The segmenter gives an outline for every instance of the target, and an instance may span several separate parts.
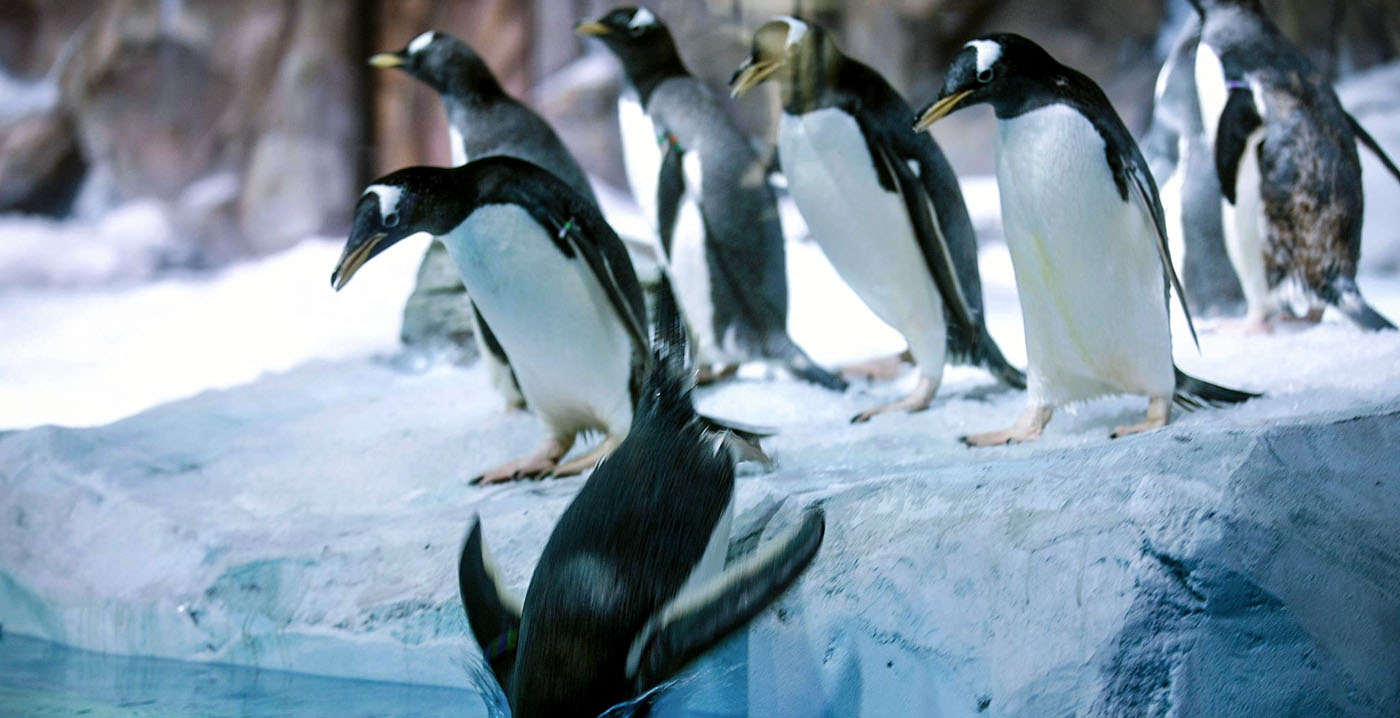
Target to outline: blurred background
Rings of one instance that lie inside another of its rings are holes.
[[[601,14],[610,4],[583,0],[99,0],[6,0],[0,4],[0,336],[0,429],[46,422],[91,423],[110,420],[153,402],[243,381],[311,359],[393,349],[422,250],[399,250],[397,262],[335,297],[325,285],[358,192],[373,176],[414,163],[448,164],[445,116],[435,93],[401,73],[371,69],[364,60],[375,51],[397,49],[428,28],[453,32],[477,48],[507,88],[550,120],[593,178],[611,215],[629,210],[616,121],[619,68],[609,53],[572,35],[573,21]],[[947,59],[971,36],[997,29],[1025,33],[1102,84],[1132,130],[1141,134],[1149,121],[1154,78],[1189,7],[1185,0],[876,0],[866,1],[660,0],[649,5],[672,29],[689,68],[723,94],[723,84],[747,52],[749,33],[772,15],[796,12],[835,29],[845,52],[877,68],[916,106],[935,96]],[[1400,43],[1400,0],[1265,0],[1279,26],[1339,83],[1394,63]],[[991,172],[994,123],[970,111],[939,124],[937,138],[968,185],[975,216],[996,189],[975,179]],[[771,144],[779,108],[772,85],[729,107],[757,140]],[[1400,104],[1400,77],[1392,71],[1363,98],[1370,112],[1393,115]],[[252,344],[262,345],[257,359],[240,358]]]

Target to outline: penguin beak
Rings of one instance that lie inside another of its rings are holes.
[[[368,64],[377,68],[384,69],[398,67],[404,65],[404,59],[400,54],[391,52],[377,53],[368,59]]]
[[[915,131],[924,131],[938,121],[958,108],[960,103],[974,92],[970,90],[964,90],[943,98],[926,108],[919,116],[914,126]]]
[[[386,233],[376,233],[364,240],[358,242],[353,239],[348,243],[331,277],[331,283],[335,291],[340,291],[364,263],[376,253],[376,248],[386,237]]]
[[[773,60],[756,62],[750,57],[745,63],[738,68],[730,80],[731,97],[737,98],[762,82],[783,66],[784,62],[780,60]]]
[[[575,24],[574,31],[577,35],[584,36],[603,36],[611,34],[611,29],[602,23],[593,21],[587,22],[579,22]]]

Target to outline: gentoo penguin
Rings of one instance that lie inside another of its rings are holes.
[[[1037,439],[1056,407],[1109,394],[1143,394],[1150,398],[1146,421],[1113,430],[1114,438],[1163,426],[1169,421],[1173,397],[1184,406],[1241,402],[1255,396],[1194,379],[1174,368],[1168,313],[1169,287],[1183,295],[1171,263],[1158,191],[1140,151],[1101,89],[1086,76],[1057,62],[1038,45],[1019,35],[997,34],[971,41],[955,56],[939,99],[920,114],[916,127],[923,130],[955,109],[981,103],[991,104],[998,120],[997,176],[1006,236],[1017,281],[1028,352],[1028,407],[1011,429],[964,437],[970,445],[981,446]]]
[[[646,316],[641,289],[625,249],[596,206],[546,170],[518,158],[497,155],[454,168],[412,167],[394,172],[370,184],[356,206],[351,234],[331,280],[338,291],[364,263],[406,236],[427,231],[446,246],[471,296],[511,361],[524,396],[551,433],[549,438],[530,455],[483,473],[477,480],[486,483],[547,474],[570,475],[591,467],[620,443],[630,426],[647,353]],[[559,464],[580,431],[602,431],[602,444],[581,457]]]
[[[506,93],[482,58],[466,43],[447,33],[428,31],[417,36],[399,51],[375,54],[368,61],[376,68],[399,68],[439,92],[447,114],[452,164],[461,165],[472,159],[495,155],[513,156],[532,162],[554,173],[580,195],[596,205],[596,198],[584,172],[552,128],[530,108]],[[524,406],[518,383],[509,368],[509,362],[489,326],[482,321],[480,312],[473,307],[474,332],[480,352],[496,387],[513,407]],[[432,247],[423,262],[430,262],[437,249]]]
[[[1357,140],[1375,143],[1346,112],[1324,76],[1284,37],[1265,14],[1258,0],[1191,0],[1203,19],[1202,38],[1196,55],[1195,76],[1203,122],[1213,147],[1217,173],[1223,193],[1222,216],[1229,256],[1242,285],[1248,308],[1246,329],[1264,331],[1285,308],[1316,322],[1327,304],[1335,307],[1360,326],[1369,330],[1394,329],[1394,325],[1365,302],[1355,281],[1361,238],[1363,199]]]
[[[484,544],[480,519],[472,522],[459,561],[459,588],[471,631],[517,718],[600,715],[609,708],[652,690],[767,607],[795,581],[817,553],[824,535],[824,514],[818,506],[807,509],[796,524],[725,567],[735,488],[734,464],[726,452],[718,451],[720,439],[698,419],[690,399],[691,378],[685,367],[684,326],[668,294],[659,295],[658,340],[630,433],[613,454],[602,461],[561,516],[538,561],[522,604],[504,583]]]
[[[844,390],[845,381],[815,364],[787,333],[788,296],[784,241],[775,196],[755,150],[707,87],[690,74],[681,61],[667,26],[648,9],[628,7],[613,10],[595,21],[578,23],[577,33],[598,38],[621,60],[627,81],[619,106],[626,166],[636,198],[657,228],[678,299],[694,334],[698,366],[730,367],[754,358],[782,362],[798,377],[834,390]]]
[[[784,106],[779,132],[779,156],[788,187],[812,234],[842,278],[880,318],[903,335],[922,376],[913,393],[899,402],[865,411],[853,420],[862,422],[882,412],[926,409],[938,388],[946,356],[983,366],[1011,386],[1024,386],[1024,375],[1006,362],[986,328],[982,309],[976,238],[954,172],[930,136],[910,130],[911,108],[881,76],[865,65],[844,56],[824,29],[789,16],[765,24],[754,35],[751,55],[735,73],[730,86],[736,97],[771,77],[779,80]]]
[[[1160,190],[1171,254],[1194,316],[1233,316],[1244,309],[1244,297],[1225,249],[1220,207],[1221,195],[1213,158],[1201,119],[1194,78],[1195,53],[1201,27],[1199,16],[1182,1],[1186,14],[1156,81],[1151,124],[1140,145]]]

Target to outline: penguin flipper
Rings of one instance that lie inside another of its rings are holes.
[[[627,330],[637,352],[645,356],[650,344],[647,335],[646,311],[640,284],[623,243],[596,208],[579,207],[569,216],[550,213],[544,208],[532,210],[546,213],[542,223],[554,233],[557,241],[584,259],[601,285]]]
[[[669,260],[672,250],[675,228],[686,186],[683,165],[684,153],[678,143],[667,140],[664,144],[657,185],[657,221],[660,240],[667,259]]]
[[[1171,259],[1164,212],[1149,170],[1139,155],[1131,162],[1125,163],[1124,170],[1132,195],[1154,229],[1157,250],[1165,273],[1177,297],[1186,320],[1189,331],[1198,350],[1200,346],[1198,337],[1188,305],[1184,289]]]
[[[1202,409],[1208,406],[1217,408],[1232,404],[1238,404],[1259,397],[1263,394],[1230,389],[1193,377],[1174,367],[1175,377],[1175,393],[1173,399],[1176,405],[1186,410]]]
[[[979,325],[958,275],[957,268],[947,239],[942,230],[931,198],[914,176],[912,170],[882,143],[872,137],[867,137],[876,165],[877,175],[886,180],[893,177],[895,189],[903,200],[923,255],[946,307],[954,319],[950,330],[962,332],[967,346],[975,348],[980,339],[978,329]]]
[[[469,625],[485,659],[503,691],[509,695],[522,609],[521,601],[505,585],[498,569],[483,541],[480,517],[475,516],[466,538],[459,560],[459,591]]]
[[[1400,182],[1400,170],[1380,145],[1365,129],[1356,118],[1349,113],[1346,113],[1348,121],[1359,142],[1374,154],[1378,159],[1396,179]]]
[[[1228,99],[1219,119],[1215,145],[1215,162],[1222,193],[1231,205],[1236,204],[1238,171],[1251,136],[1262,124],[1262,119],[1258,113],[1252,91],[1243,85],[1236,84],[1231,89]]]
[[[814,506],[805,511],[800,521],[777,538],[760,546],[709,581],[675,597],[650,619],[634,639],[625,672],[639,690],[645,690],[669,678],[691,661],[746,624],[787,589],[811,562],[823,539],[825,525],[823,509]]]

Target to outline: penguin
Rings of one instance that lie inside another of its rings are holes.
[[[970,446],[985,446],[1038,439],[1056,407],[1111,394],[1140,394],[1150,398],[1145,421],[1113,430],[1114,439],[1164,426],[1169,420],[1173,401],[1186,408],[1239,403],[1258,395],[1213,385],[1186,375],[1173,365],[1168,309],[1171,290],[1184,297],[1170,258],[1162,209],[1156,187],[1143,156],[1103,91],[1087,76],[1061,64],[1031,40],[1015,34],[993,34],[968,42],[954,57],[939,98],[920,113],[915,126],[921,131],[954,110],[981,103],[991,104],[998,122],[997,177],[1007,242],[1017,281],[1028,353],[1028,404],[1013,428],[963,437]],[[1182,306],[1194,339],[1195,330],[1183,300]]]
[[[826,521],[820,505],[807,508],[796,523],[725,566],[734,501],[735,466],[727,453],[717,450],[720,438],[697,417],[690,396],[692,377],[685,367],[684,326],[669,292],[658,295],[657,337],[640,402],[627,438],[588,478],[551,533],[530,580],[523,602],[506,586],[484,542],[479,517],[472,521],[460,555],[458,571],[460,594],[470,629],[516,718],[601,715],[611,707],[647,695],[704,652],[746,624],[781,595],[811,563],[823,539]]]
[[[446,246],[467,288],[513,366],[524,398],[549,429],[550,437],[531,454],[482,473],[473,483],[493,483],[526,477],[575,475],[589,468],[619,444],[630,427],[647,353],[646,316],[641,288],[624,247],[595,205],[545,169],[517,158],[497,154],[455,168],[409,167],[382,177],[366,188],[356,206],[350,236],[330,281],[341,290],[363,264],[408,235],[427,231]],[[599,430],[604,438],[594,450],[561,464],[578,433]],[[732,445],[747,457],[765,459],[755,442],[762,431],[735,426],[733,434],[753,443]]]
[[[766,169],[748,140],[707,87],[690,74],[682,62],[668,27],[647,8],[626,7],[612,10],[595,21],[576,24],[577,34],[597,38],[621,60],[627,81],[619,106],[626,169],[637,200],[658,230],[661,245],[682,308],[694,333],[697,361],[701,367],[736,367],[740,362],[759,359],[782,363],[797,377],[832,390],[844,391],[847,382],[813,362],[787,333],[788,299],[784,240],[774,191],[766,180]]]
[[[1171,254],[1194,316],[1233,316],[1244,310],[1244,296],[1226,253],[1220,208],[1221,193],[1200,113],[1194,78],[1195,51],[1200,37],[1201,24],[1198,15],[1183,1],[1184,17],[1169,54],[1162,67],[1155,86],[1151,124],[1140,144],[1160,191]]]
[[[496,155],[508,155],[527,160],[554,173],[580,195],[596,205],[597,200],[583,170],[548,123],[526,105],[507,94],[482,58],[466,43],[450,34],[429,30],[418,35],[399,51],[375,54],[368,60],[371,66],[383,69],[398,68],[437,91],[447,112],[452,165],[464,164],[470,159]],[[511,408],[524,408],[524,402],[507,356],[473,304],[474,336],[493,383]],[[436,248],[431,248],[424,262],[430,262]]]
[[[1286,309],[1312,323],[1320,320],[1325,306],[1334,306],[1358,326],[1368,330],[1395,329],[1393,324],[1367,304],[1354,280],[1360,252],[1363,198],[1357,140],[1369,145],[1395,172],[1394,165],[1355,120],[1346,113],[1325,77],[1278,31],[1257,0],[1191,0],[1204,22],[1194,70],[1202,120],[1212,147],[1223,198],[1221,209],[1227,249],[1248,304],[1245,329],[1265,332]]]
[[[926,410],[941,382],[945,358],[981,365],[1011,387],[1024,387],[1024,375],[1006,361],[986,328],[978,270],[976,237],[954,172],[930,136],[910,130],[911,107],[876,71],[842,54],[825,29],[792,17],[782,17],[760,27],[753,37],[752,51],[730,80],[735,97],[774,77],[782,89],[783,111],[779,132],[779,155],[788,188],[817,242],[842,278],[881,319],[902,334],[921,375],[916,389],[904,399],[860,413],[852,421],[863,422],[883,412]]]

